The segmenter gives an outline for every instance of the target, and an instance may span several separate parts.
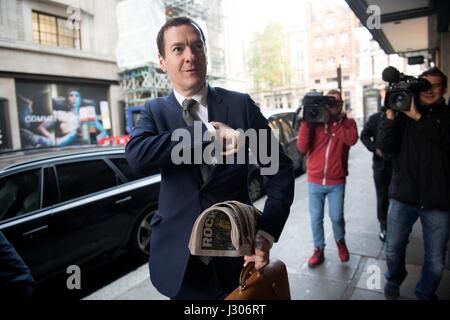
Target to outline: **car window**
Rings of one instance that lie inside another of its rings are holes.
[[[283,142],[280,139],[280,130],[276,122],[276,120],[273,120],[269,122],[269,127],[271,128],[274,135],[279,142]]]
[[[129,181],[131,181],[143,178],[148,176],[137,173],[133,170],[131,168],[128,164],[127,160],[123,157],[119,158],[112,158],[110,159],[119,169],[124,175],[127,179]],[[149,175],[158,174],[159,172],[158,170],[154,170],[147,175]]]
[[[47,167],[43,169],[43,185],[42,189],[43,191],[42,204],[42,208],[45,208],[53,205],[59,202],[59,196],[58,189],[56,183],[55,172],[54,167]]]
[[[41,170],[39,169],[24,172],[8,176],[0,179],[0,220],[4,220],[25,214],[29,212],[37,210],[40,208],[41,194]]]
[[[284,141],[289,141],[293,138],[294,134],[294,132],[290,124],[284,119],[279,119],[278,122],[281,129],[282,133],[284,137]]]
[[[116,174],[103,160],[95,160],[91,161],[87,161],[57,165],[56,166],[57,176],[61,194],[61,200],[66,201],[100,191],[117,185]]]

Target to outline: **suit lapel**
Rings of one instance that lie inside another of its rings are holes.
[[[186,124],[182,116],[182,108],[176,99],[174,94],[173,91],[172,92],[167,98],[167,103],[169,107],[168,110],[170,112],[169,117],[170,120],[171,118],[171,123],[173,124],[173,128],[179,128],[186,127]]]
[[[208,86],[208,94],[207,98],[208,112],[208,121],[210,122],[214,121],[218,122],[227,123],[228,117],[228,107],[224,102],[223,104],[223,99],[221,95],[212,87]]]

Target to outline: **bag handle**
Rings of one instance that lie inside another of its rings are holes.
[[[239,287],[241,291],[244,291],[246,288],[246,283],[245,285],[246,280],[250,277],[251,273],[251,272],[254,268],[255,264],[254,262],[249,262],[241,271],[239,279]]]
[[[247,288],[245,283],[248,278],[253,274],[253,271],[258,272],[262,271],[266,266],[259,270],[255,270],[254,265],[255,267],[255,263],[253,262],[249,262],[241,271],[239,281],[239,287],[241,291],[243,291]]]

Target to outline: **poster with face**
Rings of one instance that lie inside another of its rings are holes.
[[[97,144],[100,140],[109,136],[111,129],[109,110],[107,99],[107,87],[103,86],[59,83],[52,83],[25,81],[16,81],[16,88],[22,147],[25,148],[55,146],[64,146],[90,144]]]

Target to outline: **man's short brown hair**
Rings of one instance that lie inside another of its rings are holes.
[[[157,44],[158,50],[161,56],[165,58],[165,46],[164,37],[165,31],[171,27],[179,26],[184,25],[190,25],[194,27],[194,29],[197,29],[203,42],[204,42],[206,49],[206,40],[203,32],[199,25],[194,21],[191,19],[187,17],[176,17],[168,20],[161,28],[158,33],[157,38]]]
[[[341,92],[337,89],[333,89],[329,90],[326,94],[327,95],[335,94],[339,95],[341,101],[343,100],[342,97],[342,96]]]
[[[432,67],[432,68],[425,70],[419,77],[419,78],[423,78],[425,76],[437,76],[441,78],[441,87],[443,88],[447,88],[447,77],[440,69],[436,67]]]

